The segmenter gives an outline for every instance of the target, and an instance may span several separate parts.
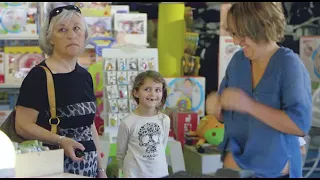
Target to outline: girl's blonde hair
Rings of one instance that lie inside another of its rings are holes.
[[[166,83],[164,79],[159,72],[154,71],[150,70],[143,72],[137,75],[135,79],[133,84],[132,93],[133,97],[137,104],[139,104],[139,99],[134,96],[133,94],[139,90],[139,89],[143,84],[145,80],[145,79],[149,78],[153,80],[154,82],[158,83],[162,83],[163,86],[162,91],[163,96],[162,97],[160,105],[157,108],[157,110],[161,110],[164,106],[166,101],[167,95],[167,88]]]

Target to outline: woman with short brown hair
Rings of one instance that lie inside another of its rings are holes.
[[[232,5],[227,14],[227,30],[233,38],[235,44],[239,45],[243,48],[235,53],[227,68],[225,76],[220,86],[218,93],[213,93],[208,96],[206,106],[208,114],[214,114],[219,118],[223,118],[225,125],[225,137],[219,147],[222,152],[222,160],[226,168],[251,170],[255,172],[255,176],[264,178],[283,177],[297,178],[302,176],[302,165],[298,137],[306,135],[310,129],[312,113],[311,83],[309,74],[298,55],[288,48],[281,47],[276,43],[283,39],[286,23],[281,3],[275,2],[239,2]]]

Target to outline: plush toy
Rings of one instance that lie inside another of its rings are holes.
[[[190,131],[188,132],[188,136],[196,136],[198,139],[196,145],[199,146],[207,142],[212,145],[218,145],[222,142],[224,134],[224,125],[219,122],[214,115],[207,115],[201,119],[196,130],[197,131]]]

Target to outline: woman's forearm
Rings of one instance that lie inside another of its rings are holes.
[[[302,130],[295,124],[285,112],[280,110],[276,109],[270,107],[255,101],[252,101],[252,103],[249,108],[248,113],[262,122],[275,129],[279,131],[287,134],[291,134],[299,136],[304,136],[304,134]]]
[[[93,123],[91,126],[92,135],[94,143],[96,147],[98,156],[97,158],[97,162],[98,164],[97,163],[98,168],[101,168],[105,169],[107,167],[102,167],[101,149],[99,136],[97,132],[95,124]]]
[[[54,145],[58,143],[60,139],[60,136],[49,131],[41,127],[34,123],[28,123],[30,124],[26,124],[21,127],[18,126],[16,129],[17,133],[21,136],[26,139],[33,140],[37,140],[50,144]]]

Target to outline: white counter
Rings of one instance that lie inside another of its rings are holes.
[[[58,174],[47,175],[43,176],[35,177],[33,178],[90,178],[86,176],[82,176],[68,173],[56,173]]]

